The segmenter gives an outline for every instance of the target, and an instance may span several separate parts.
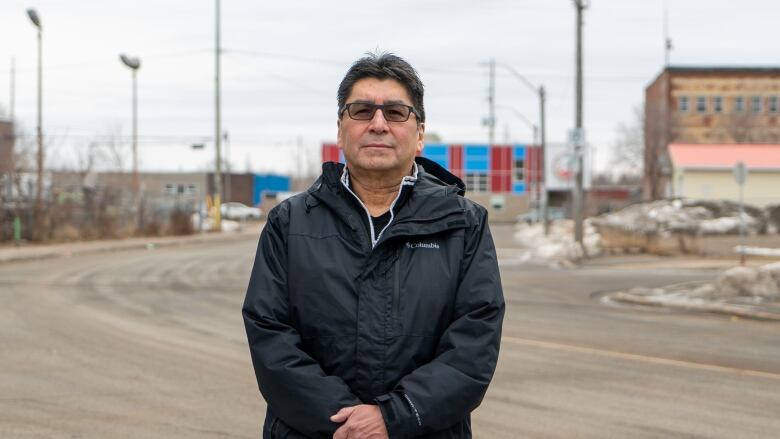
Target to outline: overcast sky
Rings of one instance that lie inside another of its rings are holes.
[[[494,58],[548,89],[548,140],[563,141],[574,123],[575,13],[572,0],[392,1],[291,1],[222,0],[223,129],[230,134],[230,160],[237,171],[295,171],[296,139],[301,137],[305,151],[318,156],[321,142],[336,140],[336,87],[352,61],[371,49],[389,50],[407,59],[418,70],[426,86],[427,129],[449,143],[487,143],[489,131],[480,122],[487,115],[488,59]],[[98,138],[120,132],[129,139],[131,120],[131,73],[117,58],[121,52],[142,58],[139,74],[139,142],[142,170],[204,170],[214,159],[214,1],[1,0],[0,13],[0,107],[9,110],[12,56],[16,61],[15,114],[20,125],[33,134],[36,121],[36,32],[24,10],[36,7],[44,26],[44,130],[49,142],[48,163],[59,165],[73,163],[73,151]],[[618,123],[632,121],[634,107],[643,103],[644,89],[663,68],[664,0],[593,0],[585,13],[584,44],[585,97],[584,117],[588,140],[595,149],[596,167],[607,165]],[[777,0],[669,0],[667,6],[673,65],[771,66],[780,64],[780,41],[776,33],[780,4]],[[497,122],[496,141],[531,142],[533,132],[510,108],[537,122],[537,96],[499,66],[496,81]],[[194,152],[189,146],[206,139],[206,149]]]

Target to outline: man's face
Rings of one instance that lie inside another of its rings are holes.
[[[352,172],[379,172],[400,176],[408,174],[417,153],[422,151],[424,142],[424,124],[418,122],[415,114],[411,114],[406,122],[390,122],[386,120],[382,110],[377,110],[371,120],[352,120],[345,110],[338,123],[338,146],[343,151],[347,164]],[[398,103],[412,106],[412,102],[404,86],[396,80],[388,79],[364,78],[355,83],[345,103],[362,102],[377,104],[387,104]]]

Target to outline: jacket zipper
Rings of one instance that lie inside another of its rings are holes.
[[[400,254],[395,262],[394,271],[394,288],[393,295],[392,314],[393,318],[397,319],[399,315],[400,297]]]

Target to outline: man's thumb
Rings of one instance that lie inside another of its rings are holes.
[[[341,409],[337,413],[330,418],[331,421],[340,423],[346,421],[355,409],[354,407],[345,407]]]

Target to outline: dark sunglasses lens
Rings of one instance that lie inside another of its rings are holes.
[[[365,103],[353,103],[348,106],[349,116],[356,120],[371,120],[377,107],[373,104]]]
[[[391,121],[402,122],[408,120],[410,113],[410,108],[404,105],[396,104],[385,105],[383,112],[386,120]]]

